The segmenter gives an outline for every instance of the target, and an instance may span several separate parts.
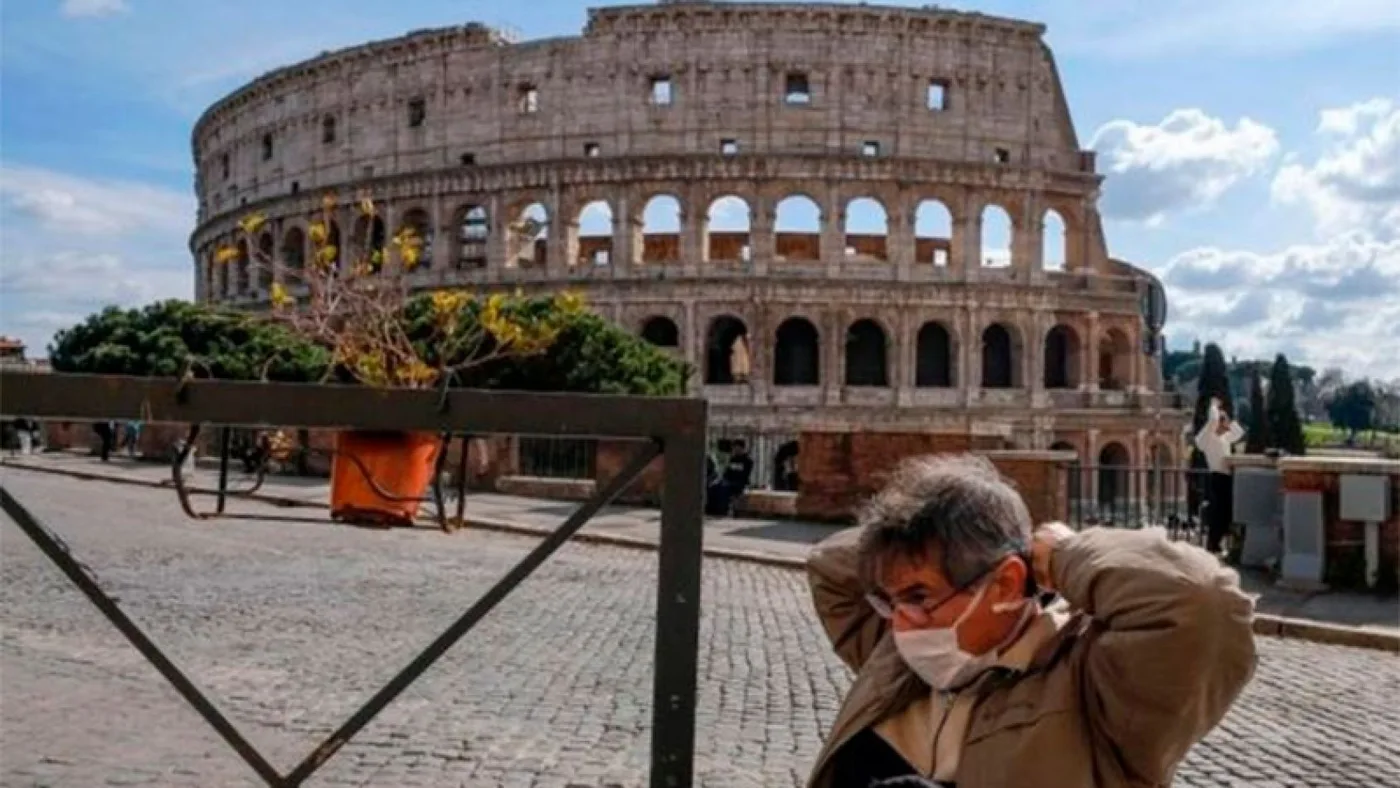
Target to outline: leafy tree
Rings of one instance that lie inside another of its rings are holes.
[[[1302,455],[1305,451],[1305,440],[1295,401],[1295,395],[1292,374],[1287,359],[1282,353],[1276,357],[1270,376],[1266,419],[1271,439],[1275,447],[1294,455]]]
[[[48,350],[55,371],[142,376],[178,377],[188,371],[195,376],[225,379],[303,382],[318,380],[325,376],[330,357],[324,350],[304,340],[286,327],[265,321],[256,315],[171,299],[136,309],[107,308],[77,325],[59,332]]]
[[[1266,409],[1262,378],[1256,369],[1251,375],[1248,414],[1246,421],[1246,452],[1254,454],[1262,453],[1271,446],[1270,420]]]
[[[1348,443],[1354,443],[1356,433],[1373,428],[1376,405],[1376,394],[1368,380],[1360,380],[1340,387],[1333,394],[1327,405],[1330,420],[1336,427],[1349,431]]]
[[[55,371],[142,376],[177,377],[189,369],[195,376],[237,380],[316,381],[327,379],[331,353],[280,322],[258,315],[172,299],[129,311],[111,307],[58,334],[49,350]],[[649,395],[678,395],[684,392],[689,369],[682,360],[590,312],[569,309],[554,297],[511,299],[504,308],[514,311],[506,320],[513,325],[559,324],[559,334],[545,352],[525,357],[495,355],[490,332],[486,341],[469,345],[437,343],[443,311],[434,307],[432,295],[419,295],[405,304],[401,316],[408,334],[418,345],[419,356],[428,364],[458,364],[466,358],[440,359],[435,355],[446,348],[487,359],[459,375],[456,384],[483,388]],[[483,304],[476,299],[453,311],[463,335],[480,335]],[[339,368],[333,378],[352,383],[357,377]]]

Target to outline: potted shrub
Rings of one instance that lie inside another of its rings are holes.
[[[217,250],[214,260],[248,281],[266,284],[272,309],[265,317],[329,354],[325,376],[372,387],[429,388],[452,385],[473,368],[539,354],[551,347],[567,318],[583,310],[581,299],[567,292],[547,300],[547,309],[521,296],[497,293],[483,299],[465,291],[439,291],[414,300],[407,279],[423,257],[425,242],[409,225],[388,237],[372,197],[361,193],[353,203],[357,218],[345,244],[334,219],[342,200],[327,194],[306,233],[312,252],[301,267],[285,267],[277,278],[264,215],[253,213],[238,222],[238,240]],[[410,523],[416,514],[421,496],[432,481],[442,437],[429,433],[347,431],[337,435],[331,475],[331,514],[338,519],[386,523]]]

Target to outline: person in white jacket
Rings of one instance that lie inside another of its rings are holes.
[[[1193,441],[1203,454],[1209,469],[1206,494],[1207,549],[1213,553],[1220,553],[1222,539],[1229,529],[1232,520],[1233,498],[1233,478],[1226,460],[1232,453],[1234,445],[1244,438],[1245,431],[1221,406],[1219,399],[1212,397],[1208,410],[1207,419]]]

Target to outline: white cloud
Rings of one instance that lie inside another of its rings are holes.
[[[138,182],[90,179],[40,168],[0,165],[0,198],[15,212],[36,221],[42,229],[68,234],[97,235],[123,234],[145,231],[188,234],[193,228],[196,204],[193,196]]]
[[[1100,163],[1107,174],[1101,208],[1106,216],[1158,224],[1169,214],[1208,207],[1235,184],[1262,171],[1278,154],[1279,142],[1273,129],[1247,118],[1240,119],[1233,128],[1195,108],[1173,110],[1159,125],[1144,125],[1121,119],[1108,122],[1095,132],[1089,146],[1098,151]]]
[[[1170,293],[1171,314],[1168,332],[1176,339],[1218,341],[1228,352],[1243,357],[1268,357],[1283,351],[1292,360],[1317,367],[1340,366],[1351,374],[1393,377],[1400,374],[1400,245],[1400,239],[1381,241],[1361,232],[1338,235],[1320,244],[1293,246],[1271,254],[1200,247],[1176,256],[1159,272]]]
[[[1038,17],[1047,21],[1053,42],[1063,51],[1121,59],[1176,58],[1199,53],[1212,56],[1271,55],[1297,52],[1369,36],[1386,37],[1400,30],[1400,4],[1390,0],[1271,0],[1167,0],[1155,3],[1046,3]]]
[[[193,296],[193,264],[185,245],[194,220],[194,198],[158,186],[137,182],[91,179],[35,167],[0,166],[0,219],[5,231],[5,242],[0,251],[0,334],[17,335],[29,346],[31,355],[42,355],[55,330],[71,325],[107,305],[136,306],[158,299]]]
[[[1294,156],[1280,168],[1272,183],[1272,197],[1277,204],[1306,206],[1317,219],[1319,233],[1327,234],[1362,229],[1382,239],[1400,238],[1400,103],[1387,98],[1377,98],[1342,108],[1325,110],[1321,115],[1317,133],[1324,138],[1325,149],[1315,162],[1305,163]]]
[[[748,203],[742,198],[730,195],[721,197],[713,201],[708,208],[707,214],[708,220],[708,229],[712,231],[731,232],[748,231],[750,227],[750,209]]]
[[[64,17],[73,18],[91,18],[104,17],[129,12],[130,8],[124,0],[64,0],[59,11]]]

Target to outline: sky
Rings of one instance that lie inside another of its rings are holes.
[[[1167,285],[1170,309],[1166,331],[1171,348],[1216,340],[1230,357],[1266,358],[1282,351],[1295,363],[1342,368],[1350,375],[1400,379],[1400,1],[1388,0],[968,0],[943,6],[1045,22],[1082,145],[1095,148],[1105,181],[1100,204],[1111,254],[1156,272]],[[527,4],[479,0],[298,0],[11,0],[0,7],[0,334],[21,337],[39,357],[55,332],[109,303],[128,305],[193,294],[192,262],[186,245],[196,217],[189,131],[200,112],[219,97],[265,71],[327,50],[423,28],[482,21],[533,39],[580,33],[588,4],[574,0],[536,0]]]

